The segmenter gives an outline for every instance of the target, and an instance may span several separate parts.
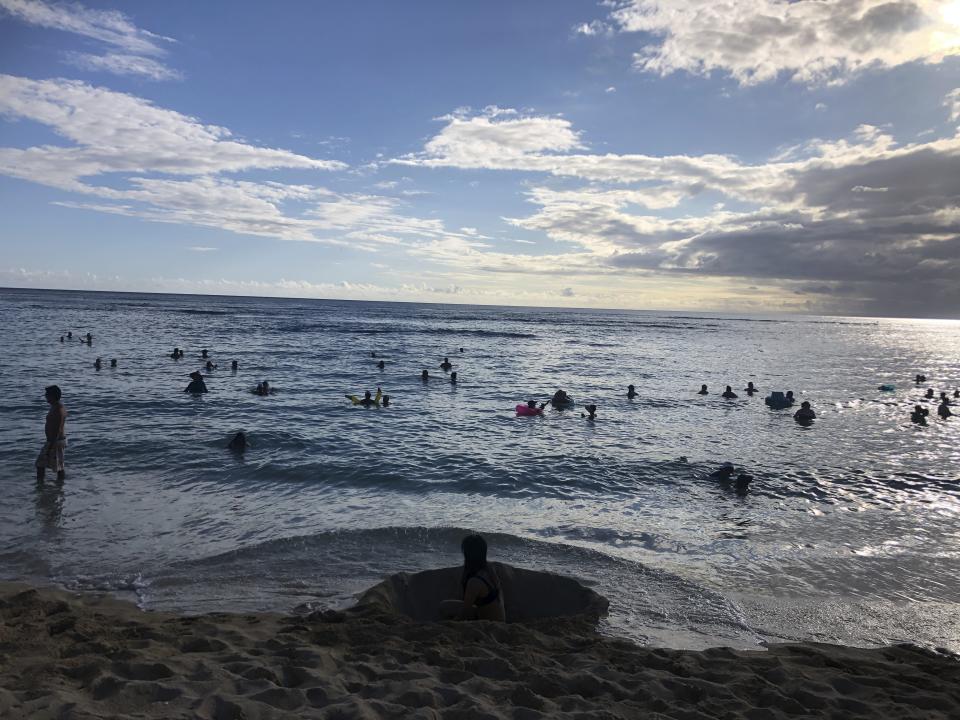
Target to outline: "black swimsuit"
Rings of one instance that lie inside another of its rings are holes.
[[[477,578],[487,586],[489,590],[486,596],[477,600],[475,605],[478,607],[486,606],[496,601],[499,597],[499,588],[493,585],[485,578],[479,574],[475,574],[468,578],[464,582],[464,589],[465,591],[467,582],[472,578]]]

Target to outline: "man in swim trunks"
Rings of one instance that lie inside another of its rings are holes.
[[[54,384],[45,388],[45,398],[50,406],[45,423],[45,433],[46,441],[36,461],[37,481],[43,482],[46,470],[51,469],[57,473],[57,481],[62,482],[65,476],[64,465],[64,450],[66,445],[65,426],[67,411],[61,400],[62,394],[60,388]]]

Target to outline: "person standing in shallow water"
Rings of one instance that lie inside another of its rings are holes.
[[[504,595],[498,578],[493,568],[487,561],[487,544],[483,537],[476,534],[466,536],[462,541],[461,548],[464,558],[464,564],[461,576],[462,600],[444,600],[441,607],[442,618],[447,619],[505,621]]]
[[[57,473],[57,481],[61,482],[65,479],[64,460],[64,452],[66,444],[65,431],[65,423],[67,416],[67,410],[61,401],[62,393],[59,387],[54,384],[45,388],[45,398],[50,407],[45,420],[45,443],[36,461],[37,481],[43,482],[47,468]]]
[[[185,389],[185,392],[193,394],[198,394],[207,393],[208,391],[203,378],[200,372],[196,371],[190,374],[191,381]]]

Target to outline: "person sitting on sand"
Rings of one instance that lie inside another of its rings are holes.
[[[244,452],[247,446],[247,440],[244,432],[237,432],[227,445],[228,449],[235,452],[242,453]]]
[[[429,375],[428,370],[424,369],[421,374],[421,382],[425,382],[429,381]]]
[[[729,399],[734,399],[738,398],[738,395],[732,391],[732,386],[726,386],[725,390],[722,394],[722,398]]]
[[[441,603],[441,616],[446,619],[505,621],[504,595],[498,578],[493,568],[487,561],[487,542],[479,535],[473,534],[465,537],[460,545],[465,559],[461,578],[462,600],[446,600]]]
[[[385,362],[381,359],[377,364],[377,368],[381,370],[385,370]]]
[[[910,415],[911,422],[920,425],[927,425],[927,421],[926,418],[929,413],[929,411],[920,405],[915,405],[914,411]]]
[[[700,389],[697,394],[701,395],[705,395],[709,394],[708,389],[706,384],[702,384]]]
[[[597,405],[593,404],[589,404],[583,407],[587,410],[587,414],[581,413],[581,417],[585,418],[593,422],[596,418]]]
[[[938,416],[942,419],[946,419],[953,414],[949,407],[949,403],[945,401],[938,406],[937,411]]]
[[[193,394],[198,394],[207,393],[208,391],[203,378],[200,372],[195,371],[190,374],[191,381],[185,389],[185,392]]]
[[[802,424],[811,422],[812,420],[816,419],[816,412],[813,410],[809,401],[803,401],[800,409],[797,410],[793,416],[796,421]]]
[[[65,423],[67,416],[67,410],[61,401],[62,395],[61,389],[56,385],[52,385],[45,388],[45,399],[50,406],[45,421],[45,441],[35,463],[37,482],[43,482],[47,468],[57,473],[57,482],[63,482],[65,477],[64,462],[64,451],[66,446]]]
[[[371,391],[366,391],[362,399],[358,398],[354,395],[345,395],[354,405],[360,405],[367,408],[372,407],[379,406],[382,398],[382,390],[378,387],[376,396],[372,397]]]
[[[443,361],[439,367],[445,372],[449,371],[452,367],[452,363],[450,363],[448,357],[444,357]]]
[[[744,391],[750,396],[759,391],[755,387],[753,381],[748,381],[747,386]]]
[[[98,357],[95,361],[93,366],[96,370],[100,370],[102,366],[102,363],[101,358]]]
[[[630,384],[628,386],[627,399],[634,399],[638,395],[635,389],[635,385]]]

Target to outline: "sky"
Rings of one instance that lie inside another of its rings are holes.
[[[0,0],[0,286],[520,305],[960,318],[960,0],[553,0],[282,2],[64,2]]]

